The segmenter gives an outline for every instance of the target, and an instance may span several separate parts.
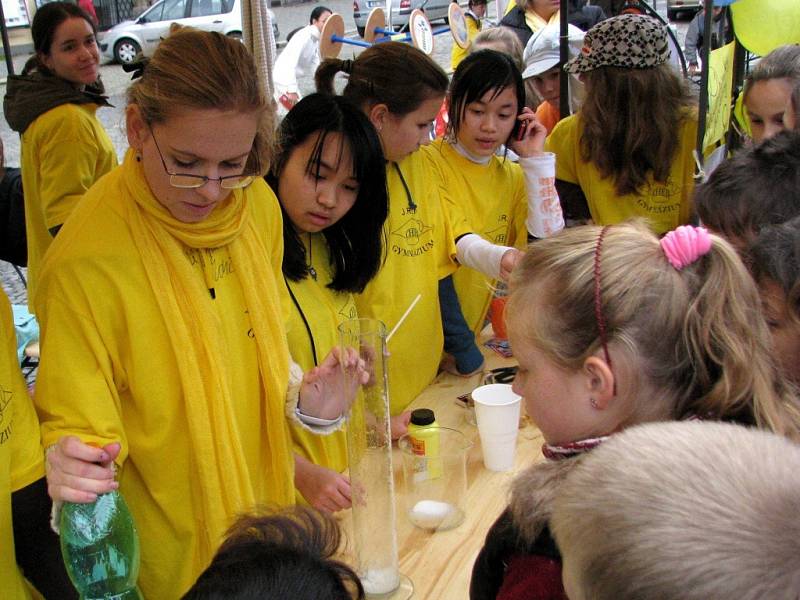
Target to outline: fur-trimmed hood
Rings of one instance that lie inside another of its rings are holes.
[[[552,511],[552,505],[564,481],[573,468],[579,464],[586,455],[582,454],[563,460],[549,460],[535,464],[518,475],[512,483],[509,507],[513,523],[524,546],[531,546],[549,521]]]

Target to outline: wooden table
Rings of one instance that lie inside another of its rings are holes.
[[[465,500],[465,522],[450,531],[430,532],[413,526],[406,515],[402,481],[402,456],[395,446],[393,457],[397,493],[396,506],[400,567],[400,571],[412,580],[414,587],[414,598],[424,600],[461,600],[467,598],[472,567],[490,526],[507,505],[509,484],[517,473],[541,459],[541,447],[543,440],[538,429],[526,417],[518,437],[514,470],[506,473],[491,472],[484,468],[477,428],[468,422],[466,409],[456,400],[457,396],[471,391],[482,383],[483,373],[466,379],[443,373],[410,405],[411,409],[424,407],[434,409],[439,426],[461,430],[474,444],[468,455],[467,474],[467,496]],[[486,360],[486,369],[517,364],[514,360],[502,358],[492,350],[482,347]]]

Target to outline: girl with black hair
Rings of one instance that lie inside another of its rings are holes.
[[[485,249],[485,263],[481,270],[459,268],[453,275],[439,281],[439,295],[445,339],[445,351],[450,355],[444,364],[446,370],[459,374],[470,374],[481,367],[484,358],[475,343],[475,336],[483,326],[497,278],[506,279],[519,255],[518,249],[524,249],[529,239],[547,237],[563,229],[564,223],[554,185],[555,169],[554,155],[542,153],[546,130],[525,106],[525,90],[519,69],[509,55],[488,49],[471,54],[456,69],[448,94],[449,120],[447,135],[422,150],[433,163],[444,189],[450,218],[459,249],[459,262],[464,264],[465,255],[473,254],[480,248]],[[509,146],[519,155],[519,164],[496,154]]]
[[[358,316],[352,294],[360,293],[378,271],[382,263],[384,240],[383,227],[388,211],[384,158],[377,133],[365,115],[345,98],[322,94],[313,94],[301,100],[283,120],[278,135],[279,152],[267,180],[278,196],[283,214],[284,251],[282,271],[291,301],[287,333],[291,354],[304,370],[311,370],[337,343],[337,327],[342,321]],[[342,473],[347,467],[346,435],[340,430],[324,437],[307,431],[298,423],[291,426],[294,447],[296,491],[317,509],[333,512],[350,507],[350,487],[348,479]]]

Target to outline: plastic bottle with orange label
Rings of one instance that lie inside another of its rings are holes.
[[[442,466],[439,451],[439,426],[435,419],[434,411],[426,408],[412,410],[408,431],[413,453],[421,458],[415,465],[415,481],[438,478],[442,475]]]

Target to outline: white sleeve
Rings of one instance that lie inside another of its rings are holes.
[[[275,83],[283,90],[288,93],[299,93],[297,78],[297,70],[305,45],[310,41],[310,36],[305,27],[296,33],[278,56],[275,65],[273,76]]]
[[[459,263],[479,271],[492,279],[498,279],[500,275],[500,263],[503,256],[511,247],[493,244],[473,232],[460,237],[456,244],[456,256]]]
[[[555,185],[555,154],[550,152],[545,152],[527,157],[520,157],[519,162],[524,174],[528,200],[528,215],[526,221],[527,229],[530,235],[536,238],[545,238],[553,235],[564,228],[564,219],[557,191]]]
[[[290,356],[289,375],[287,390],[285,408],[285,413],[289,420],[301,426],[302,428],[319,435],[327,435],[340,429],[346,420],[343,415],[334,420],[321,419],[303,414],[299,409],[298,405],[300,388],[302,383],[304,374],[302,369]]]

